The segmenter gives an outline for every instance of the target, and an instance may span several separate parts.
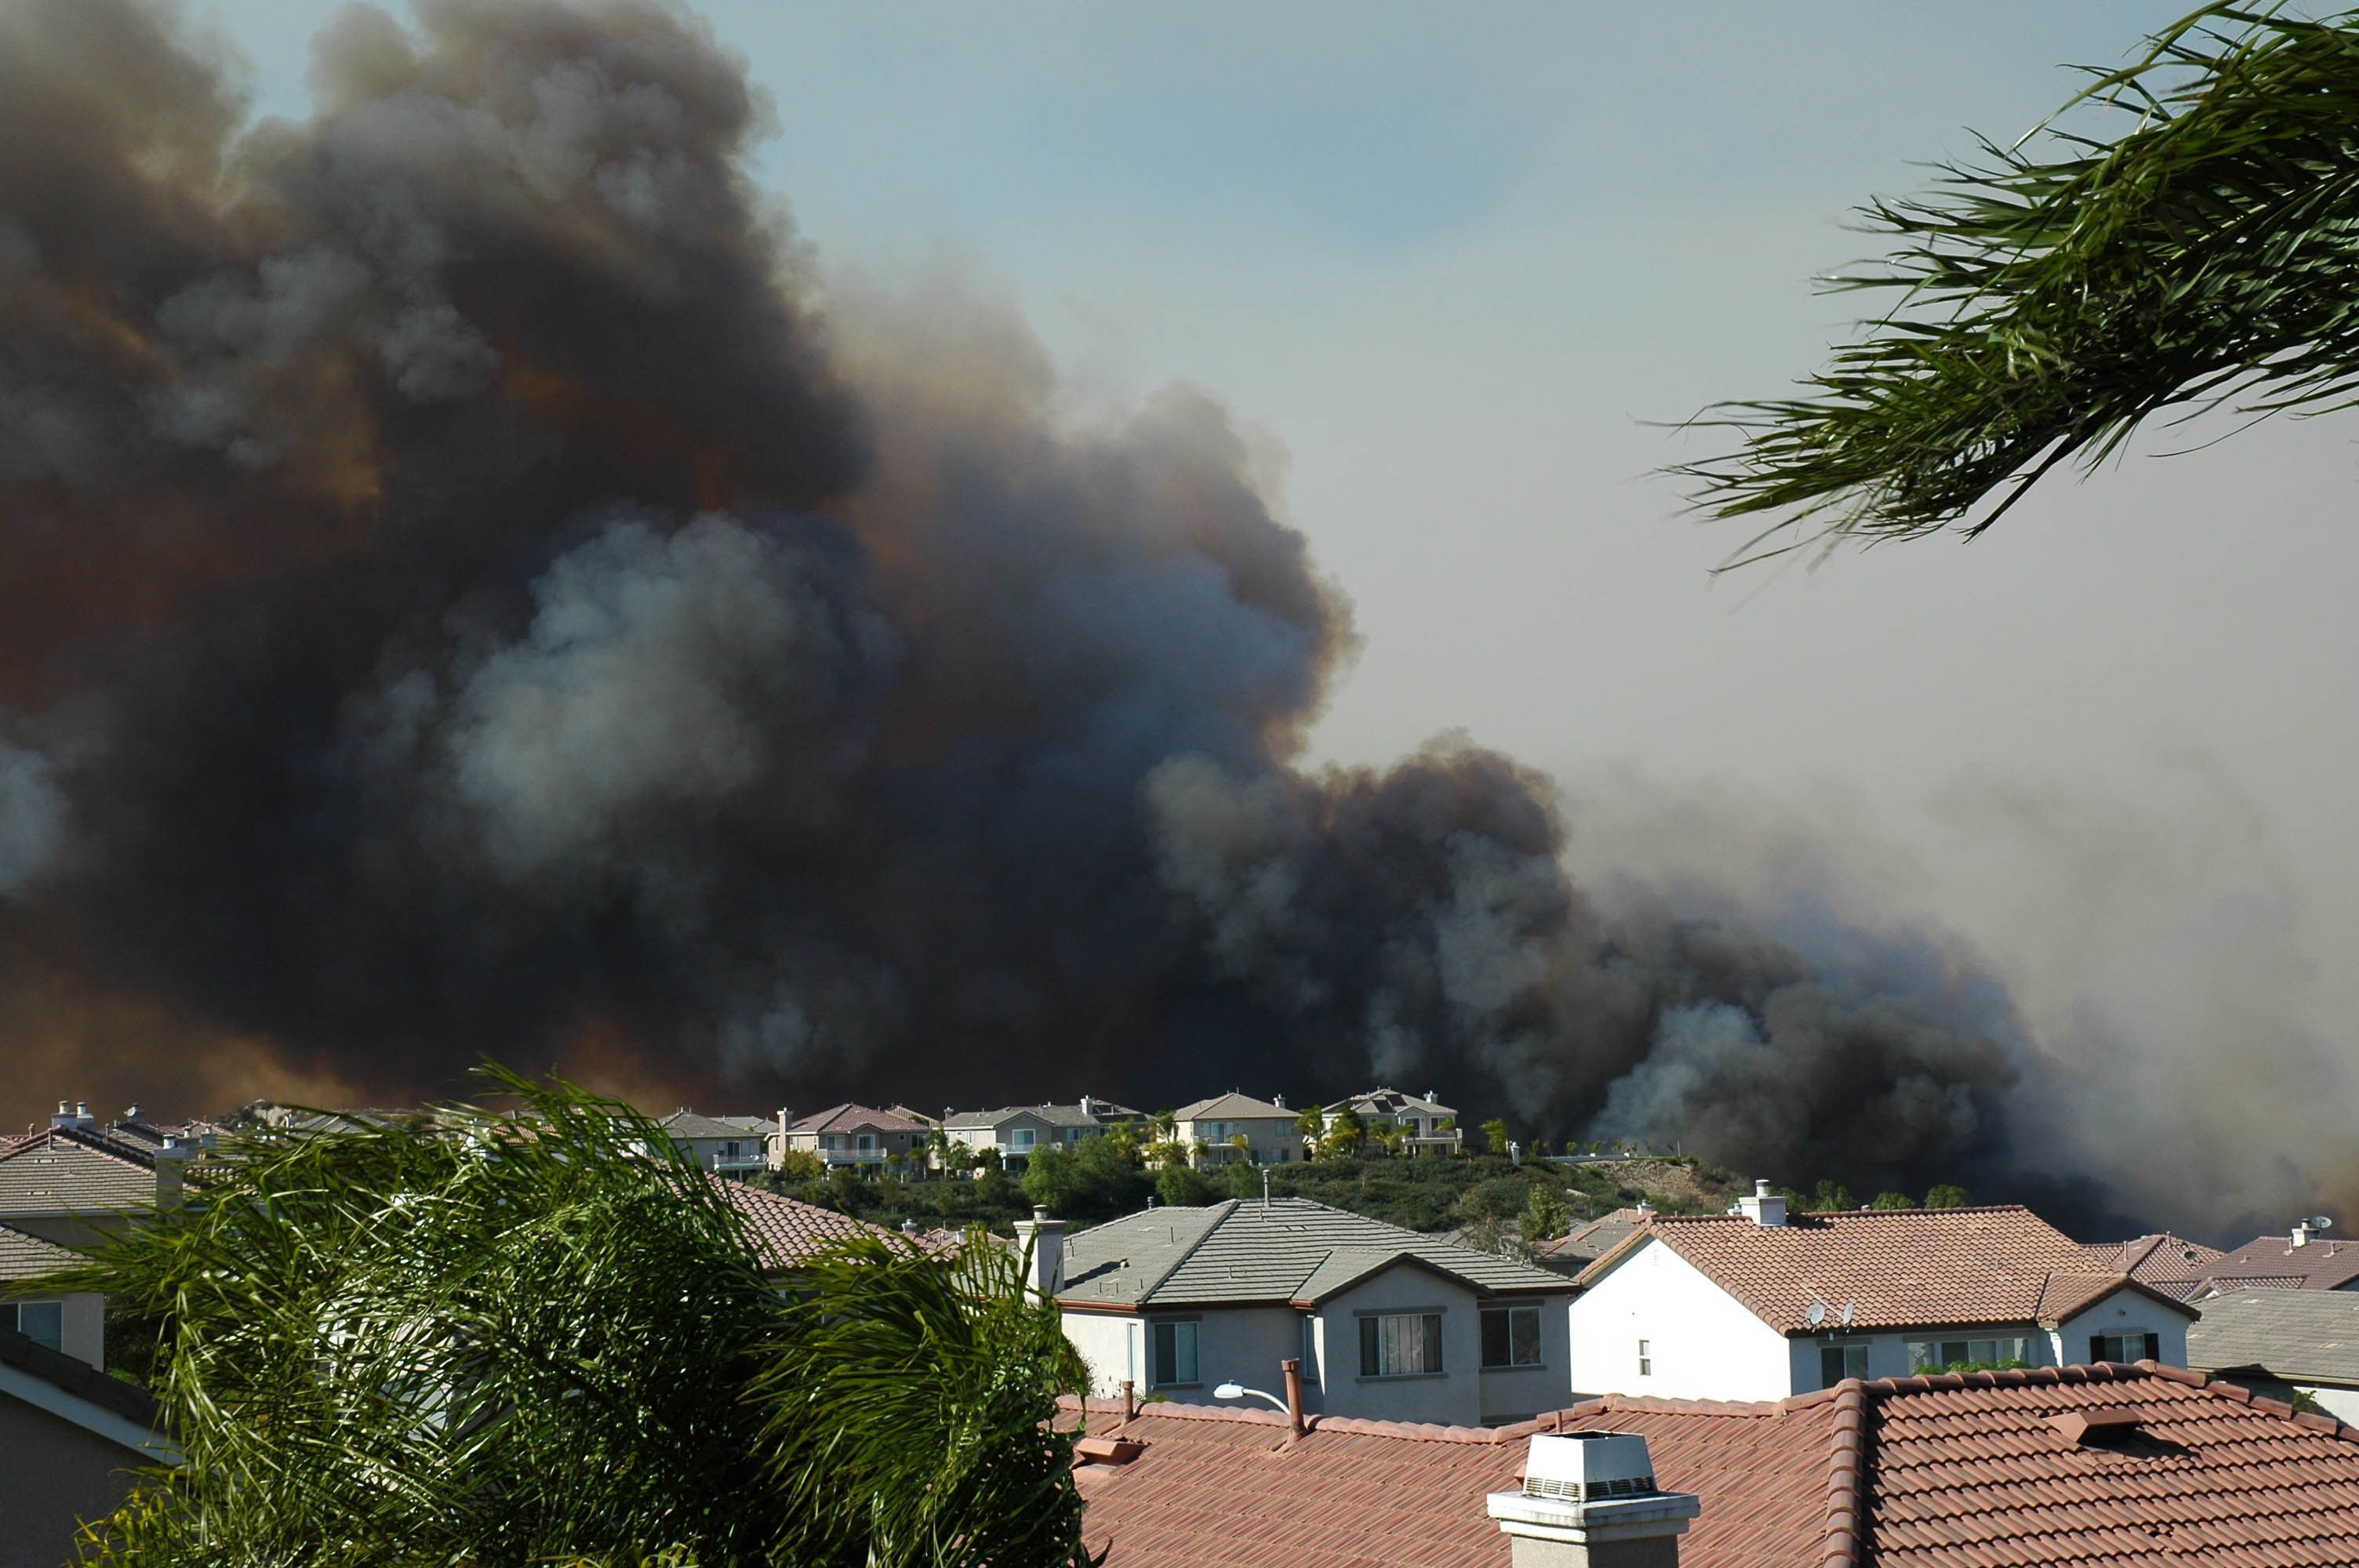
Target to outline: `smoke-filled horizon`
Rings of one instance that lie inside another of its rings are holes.
[[[0,1019],[18,1117],[63,1094],[214,1109],[263,1093],[377,1101],[450,1092],[484,1056],[669,1099],[1012,1101],[1089,1092],[1154,1107],[1232,1087],[1328,1099],[1382,1080],[1505,1114],[1527,1136],[1656,1139],[1777,1179],[2049,1197],[2065,1218],[2198,1215],[2093,1166],[2051,1112],[2056,1076],[2005,984],[1962,939],[1854,910],[1767,918],[1739,889],[1624,887],[1604,905],[1566,871],[1569,826],[1553,784],[1507,757],[1449,737],[1380,770],[1307,767],[1303,737],[1354,643],[1349,605],[1277,511],[1263,443],[1205,392],[1178,386],[1098,428],[1053,418],[1055,372],[1022,321],[955,288],[818,296],[788,221],[745,173],[764,111],[740,64],[691,18],[661,5],[423,0],[413,29],[356,7],[318,42],[312,118],[251,127],[217,67],[136,0],[32,0],[0,16]],[[2317,1177],[2278,1171],[2203,1217],[2261,1207]]]

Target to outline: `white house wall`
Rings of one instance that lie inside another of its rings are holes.
[[[1128,1315],[1065,1311],[1061,1315],[1064,1334],[1089,1368],[1091,1394],[1103,1398],[1118,1397],[1125,1379],[1136,1380],[1142,1396],[1147,1391],[1144,1352],[1140,1346],[1140,1319]]]
[[[1785,1338],[1659,1240],[1650,1239],[1573,1302],[1571,1315],[1571,1390],[1580,1397],[1612,1392],[1671,1398],[1757,1400],[1783,1399],[1795,1391],[1795,1355]],[[1637,1346],[1642,1338],[1649,1343],[1650,1375],[1639,1374]],[[1814,1351],[1808,1389],[1818,1387]]]
[[[2297,1384],[2293,1386],[2309,1394],[2323,1411],[2348,1425],[2359,1425],[2359,1390],[2334,1387]]]
[[[2142,1332],[2157,1336],[2157,1361],[2178,1368],[2187,1366],[2187,1316],[2165,1307],[2139,1292],[2123,1289],[2103,1298],[2081,1314],[2066,1321],[2050,1338],[2057,1365],[2076,1365],[2089,1362],[2092,1335]]]

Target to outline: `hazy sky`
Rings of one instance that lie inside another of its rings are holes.
[[[1936,5],[869,5],[810,6],[712,0],[699,7],[774,100],[777,126],[760,168],[811,244],[819,276],[901,282],[940,272],[1018,301],[1064,363],[1078,419],[1184,378],[1212,389],[1287,454],[1284,503],[1356,608],[1365,651],[1340,684],[1316,742],[1333,760],[1386,761],[1452,727],[1551,771],[1573,799],[1577,860],[1774,857],[1782,834],[1815,843],[1895,908],[1962,930],[2016,974],[2038,1019],[2110,1011],[2116,1029],[2184,1033],[2175,1050],[2235,1057],[2243,1030],[2288,1032],[2348,1060],[2359,970],[2359,838],[2351,806],[2359,623],[2347,604],[2359,546],[2345,520],[2359,494],[2348,418],[2267,427],[2198,457],[2133,460],[2086,483],[2052,481],[1988,537],[1848,552],[1817,568],[1709,574],[1742,535],[1687,522],[1655,466],[1701,451],[1653,427],[1722,396],[1771,394],[1818,362],[1851,312],[1808,280],[1864,251],[1844,213],[1863,197],[1920,186],[1923,162],[1972,152],[1970,128],[2011,140],[2074,87],[2062,65],[2114,62],[2185,3]],[[336,6],[292,0],[198,4],[252,62],[260,112],[301,113],[307,38]],[[1713,825],[1750,824],[1740,849],[1676,827],[1698,801]]]

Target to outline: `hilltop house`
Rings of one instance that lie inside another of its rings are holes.
[[[2321,1409],[2347,1422],[2359,1417],[2359,1292],[2342,1290],[2289,1290],[2270,1288],[2226,1292],[2201,1302],[2201,1318],[2188,1330],[2188,1364],[2277,1400],[2305,1395]]]
[[[1191,1103],[1175,1111],[1175,1137],[1184,1146],[1207,1145],[1209,1152],[1198,1157],[1198,1163],[1218,1164],[1246,1161],[1256,1164],[1276,1164],[1302,1158],[1303,1138],[1298,1128],[1300,1112],[1287,1108],[1281,1097],[1266,1102],[1234,1091]]]
[[[2342,1564],[2359,1563],[2359,1433],[2180,1368],[2109,1366],[1985,1372],[1856,1382],[1781,1401],[1734,1405],[1613,1396],[1502,1429],[1422,1426],[1310,1416],[1298,1433],[1287,1415],[1266,1410],[1064,1400],[1058,1426],[1088,1430],[1075,1453],[1085,1544],[1112,1568],[1236,1568],[1266,1563],[1313,1568],[2026,1568],[2035,1565]]]
[[[874,1171],[892,1162],[923,1157],[929,1126],[894,1112],[847,1103],[790,1121],[785,1108],[778,1113],[776,1143],[780,1148],[816,1154],[830,1167],[842,1165]]]
[[[701,1168],[720,1173],[742,1177],[767,1167],[766,1136],[773,1126],[768,1118],[744,1116],[705,1117],[682,1107],[658,1122],[673,1142],[688,1152]]]
[[[2152,1360],[2184,1366],[2190,1306],[2124,1273],[2097,1271],[2086,1249],[2020,1206],[1930,1210],[1854,1210],[1793,1216],[1763,1182],[1733,1216],[1655,1217],[1582,1272],[1572,1312],[1573,1387],[1583,1391],[1729,1400],[1784,1399],[1854,1378],[1898,1377],[1961,1363],[2051,1366]]]
[[[973,1150],[995,1149],[1005,1162],[1019,1169],[1035,1149],[1043,1145],[1070,1146],[1117,1125],[1144,1126],[1146,1119],[1138,1111],[1085,1095],[1076,1105],[1047,1104],[962,1112],[946,1109],[940,1124],[947,1140]]]
[[[2343,1291],[2359,1289],[2359,1238],[2329,1240],[2305,1220],[2293,1225],[2287,1235],[2263,1236],[2223,1254],[2216,1254],[2193,1270],[2186,1287],[2187,1299],[2199,1301],[2211,1294],[2254,1289]]]
[[[1471,1424],[1520,1418],[1560,1402],[1568,1388],[1567,1281],[1516,1260],[1479,1251],[1304,1199],[1282,1198],[1151,1209],[1063,1238],[1060,1223],[1040,1219],[1018,1229],[1033,1242],[1037,1285],[1060,1306],[1067,1335],[1088,1363],[1095,1390],[1113,1395],[1125,1382],[1179,1402],[1208,1403],[1225,1381],[1269,1390],[1281,1384],[1283,1361],[1299,1358],[1305,1408],[1329,1414]]]
[[[1382,1126],[1401,1129],[1400,1149],[1406,1152],[1457,1153],[1462,1141],[1454,1109],[1440,1103],[1430,1093],[1418,1098],[1389,1087],[1374,1089],[1322,1108],[1322,1115],[1330,1122],[1348,1108],[1370,1130]]]

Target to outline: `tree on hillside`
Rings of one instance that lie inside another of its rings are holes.
[[[2315,22],[2215,3],[2163,31],[2131,66],[2103,73],[2065,109],[2097,104],[2126,118],[2113,140],[2049,123],[2008,148],[1984,143],[1980,163],[1946,167],[1933,194],[1864,208],[1867,227],[1894,243],[1882,264],[1826,280],[1831,287],[1886,292],[1892,308],[1792,397],[1719,405],[1698,419],[1742,437],[1734,453],[1680,469],[1704,511],[1768,524],[1739,555],[1749,559],[1816,540],[1908,538],[1956,526],[1979,535],[2056,467],[2095,468],[2147,419],[2167,410],[2317,414],[2349,406],[2359,391],[2359,12]]]
[[[1846,1185],[1828,1179],[1821,1179],[1807,1206],[1810,1212],[1829,1212],[1851,1209],[1854,1206],[1853,1196]]]
[[[1967,1192],[1962,1187],[1952,1184],[1944,1184],[1933,1185],[1929,1191],[1923,1206],[1930,1209],[1958,1208],[1968,1206],[1969,1200]]]
[[[1201,1206],[1213,1201],[1214,1190],[1211,1183],[1200,1173],[1182,1160],[1165,1164],[1155,1179],[1155,1190],[1158,1197],[1165,1206],[1178,1207]]]
[[[1518,1226],[1523,1240],[1531,1247],[1563,1237],[1570,1228],[1571,1217],[1570,1208],[1560,1193],[1547,1184],[1536,1183],[1531,1186]]]
[[[1315,1104],[1305,1108],[1297,1119],[1296,1129],[1304,1141],[1306,1149],[1316,1150],[1326,1132],[1326,1122],[1322,1108]]]
[[[1484,1121],[1481,1125],[1488,1152],[1495,1155],[1506,1156],[1509,1141],[1507,1124],[1504,1118],[1495,1118]]]
[[[1872,1199],[1868,1206],[1873,1209],[1885,1210],[1913,1208],[1917,1206],[1908,1195],[1895,1191],[1886,1190],[1879,1193]]]
[[[1042,1428],[1057,1391],[1077,1379],[1054,1314],[1030,1300],[999,1249],[979,1246],[957,1267],[878,1241],[816,1269],[784,1296],[764,1271],[726,1192],[635,1112],[569,1088],[498,1077],[522,1103],[508,1113],[462,1106],[429,1121],[299,1135],[266,1131],[226,1145],[203,1202],[155,1212],[57,1281],[61,1287],[103,1291],[156,1328],[159,1394],[186,1463],[160,1475],[92,1540],[96,1557],[121,1563],[481,1563],[789,1561],[839,1567],[1083,1562],[1064,1444]]]
[[[1362,1119],[1354,1109],[1347,1105],[1329,1121],[1327,1132],[1320,1151],[1321,1157],[1346,1157],[1357,1152],[1364,1142],[1365,1131]]]

